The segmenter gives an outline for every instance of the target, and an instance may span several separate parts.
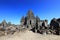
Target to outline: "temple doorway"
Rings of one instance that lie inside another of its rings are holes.
[[[30,21],[30,26],[31,24],[31,19]]]

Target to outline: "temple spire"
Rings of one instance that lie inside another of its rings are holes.
[[[2,22],[2,26],[6,26],[7,24],[7,23],[4,19]]]
[[[23,15],[20,22],[24,22],[25,21],[25,17]]]
[[[34,18],[34,15],[31,9],[29,11],[28,9],[27,17],[30,18]]]

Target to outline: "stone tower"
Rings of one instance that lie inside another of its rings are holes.
[[[4,19],[1,24],[2,26],[6,27],[7,25],[7,23]]]
[[[28,10],[27,15],[24,17],[22,17],[21,22],[22,25],[26,25],[24,26],[29,29],[39,30],[40,30],[40,27],[42,27],[43,21],[45,25],[46,23],[46,21],[44,20],[39,20],[41,19],[37,16],[35,17],[33,12],[31,11],[33,10]],[[35,28],[36,29],[34,29],[34,28]]]
[[[33,25],[37,24],[36,23],[36,19],[32,11],[33,10],[28,10],[26,17],[22,17],[21,22],[21,24],[26,26],[27,28],[31,29]]]
[[[24,15],[23,18],[22,16],[20,23],[21,21],[21,25],[24,25],[25,19]]]
[[[33,10],[29,10],[27,14],[27,17],[28,19],[31,18],[33,19],[35,17],[32,11]]]
[[[34,14],[33,14],[32,10],[29,10],[27,14],[27,25],[34,25],[36,22]]]

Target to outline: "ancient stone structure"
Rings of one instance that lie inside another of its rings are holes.
[[[51,29],[53,34],[55,34],[60,35],[60,18],[56,19],[54,17],[51,21],[50,25],[50,29]]]
[[[26,16],[25,17],[23,16],[21,20],[21,25],[25,25],[26,28],[30,30],[33,30],[35,32],[39,32],[39,34],[41,30],[44,31],[44,30],[48,28],[47,27],[48,23],[47,25],[48,21],[46,20],[39,20],[41,19],[37,16],[34,16],[33,12],[31,11],[33,10],[29,10]]]
[[[53,34],[60,35],[60,18],[57,19],[53,18],[50,23],[51,24],[48,24],[48,20],[42,20],[37,16],[35,16],[33,12],[31,11],[33,10],[29,10],[27,13],[27,15],[22,17],[20,23],[22,24],[19,25],[11,24],[11,22],[9,22],[7,23],[4,19],[1,24],[0,22],[0,35],[3,35],[14,34],[15,32],[24,31],[27,29],[27,30],[32,31],[35,33],[46,34]]]

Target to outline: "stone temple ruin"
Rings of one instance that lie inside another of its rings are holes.
[[[44,30],[47,30],[48,25],[48,21],[46,20],[39,20],[41,19],[37,16],[35,17],[32,11],[33,10],[29,10],[25,18],[24,15],[21,20],[21,25],[24,25],[26,29],[27,27],[28,30],[32,30],[32,31],[37,33],[42,33],[43,35]],[[41,31],[42,32],[40,32],[40,31]]]
[[[51,21],[50,25],[50,29],[53,31],[50,31],[54,34],[60,35],[60,18],[58,19],[53,18]]]
[[[13,34],[16,32],[23,31],[21,30],[26,30],[26,29],[35,33],[44,34],[51,34],[60,35],[60,18],[57,19],[53,18],[50,23],[51,24],[48,24],[48,20],[41,20],[38,16],[34,16],[34,12],[33,14],[32,10],[29,10],[27,13],[27,15],[22,17],[20,23],[22,24],[19,25],[11,24],[11,22],[9,22],[7,23],[4,19],[1,24],[0,22],[0,35],[4,35]]]
[[[39,20],[41,19],[37,16],[35,17],[32,11],[33,10],[29,10],[26,16],[25,17],[23,16],[21,20],[21,25],[24,25],[25,29],[26,27],[27,29],[32,31],[36,33],[45,34],[53,34],[60,35],[60,18],[58,19],[52,19],[50,24],[48,24],[48,20]]]

